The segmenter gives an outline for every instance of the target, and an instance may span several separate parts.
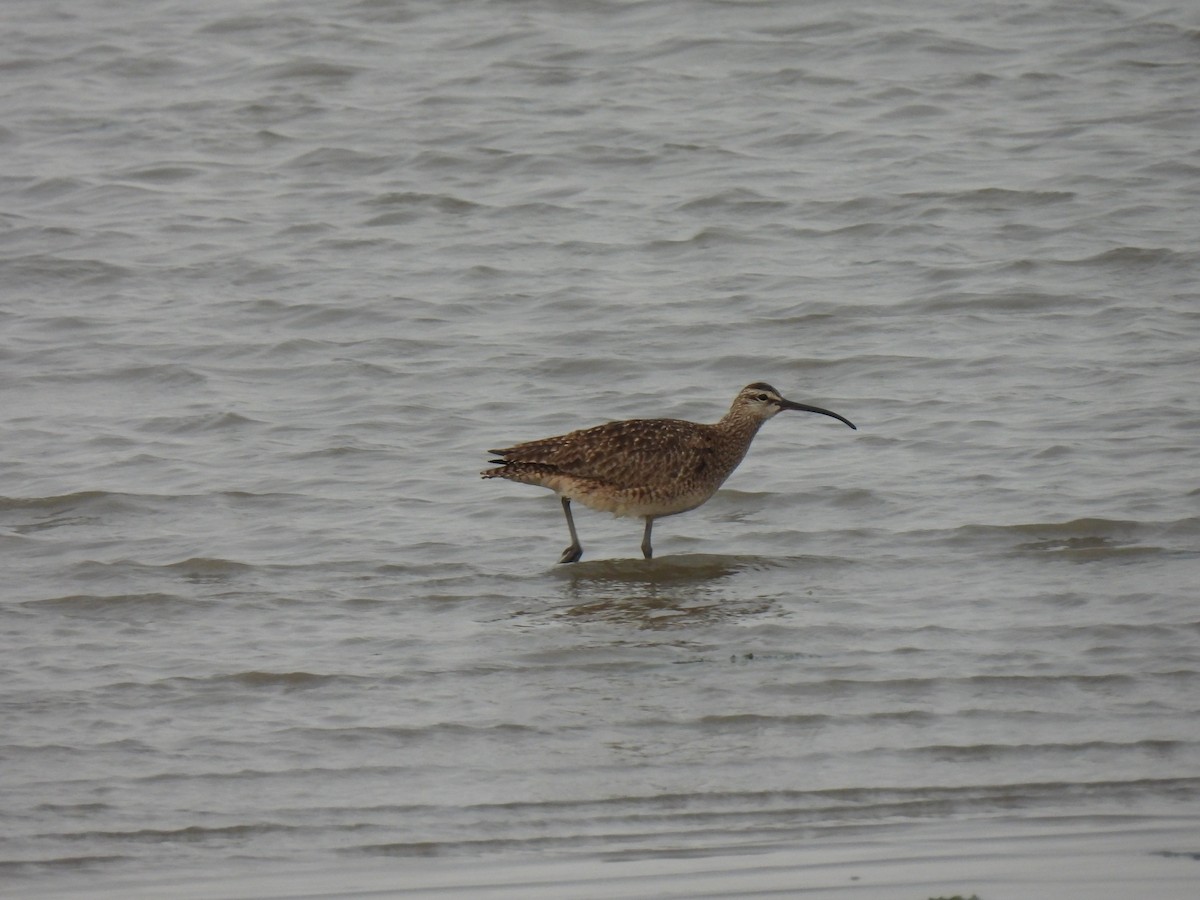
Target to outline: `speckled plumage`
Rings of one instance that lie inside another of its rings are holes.
[[[747,386],[737,395],[727,415],[713,425],[673,419],[637,419],[614,422],[492,451],[498,467],[481,472],[483,478],[499,478],[548,488],[560,495],[573,542],[562,555],[562,562],[576,562],[582,553],[571,516],[570,501],[576,500],[591,508],[621,516],[637,516],[647,520],[642,548],[645,557],[651,558],[650,535],[653,519],[693,510],[709,499],[740,463],[762,423],[784,409],[796,409],[832,416],[855,428],[848,420],[827,410],[785,400],[772,386],[759,382]]]

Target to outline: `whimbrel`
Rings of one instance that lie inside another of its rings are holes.
[[[651,531],[655,519],[690,511],[706,502],[741,462],[761,425],[784,409],[828,415],[856,429],[848,419],[827,409],[787,400],[772,386],[758,381],[740,390],[726,415],[714,425],[673,419],[637,419],[613,422],[556,436],[489,451],[499,457],[490,461],[499,467],[481,472],[483,478],[497,478],[549,488],[559,494],[572,543],[561,554],[560,563],[576,562],[583,556],[571,510],[572,499],[590,508],[620,516],[636,516],[646,520],[641,548],[646,559],[652,558]]]

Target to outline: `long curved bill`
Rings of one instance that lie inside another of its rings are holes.
[[[820,414],[834,418],[842,422],[852,429],[857,430],[856,426],[846,418],[836,413],[826,409],[814,406],[796,402],[781,398],[781,408],[785,410],[791,410],[802,411]]]

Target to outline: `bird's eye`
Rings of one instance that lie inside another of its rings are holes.
[[[769,400],[768,394],[762,393],[764,394],[758,394],[756,398],[758,401],[765,402]]]

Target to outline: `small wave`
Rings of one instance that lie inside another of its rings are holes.
[[[720,227],[710,226],[699,230],[689,237],[678,239],[661,239],[647,242],[642,248],[645,252],[656,255],[664,252],[673,253],[689,253],[697,249],[707,249],[731,246],[741,246],[759,242],[759,238],[751,237],[747,231],[728,227]]]
[[[1158,543],[1163,539],[1192,538],[1200,529],[1200,519],[1192,517],[1174,522],[1146,522],[1131,520],[1085,517],[1058,522],[1024,523],[1008,525],[989,525],[975,524],[963,526],[945,535],[947,542],[953,544],[985,545],[1006,552],[1031,553],[1083,560],[1157,554],[1169,551]]]
[[[247,14],[218,19],[198,30],[200,34],[226,34],[276,29],[280,26],[277,16],[258,16]]]
[[[797,714],[780,716],[749,713],[733,713],[729,714],[717,714],[702,716],[693,723],[703,728],[709,727],[721,729],[733,728],[738,730],[780,726],[797,727],[821,727],[836,721],[839,718],[828,714]]]
[[[1073,202],[1077,196],[1075,192],[1062,191],[1019,190],[991,187],[958,192],[914,192],[901,195],[904,199],[942,203],[981,209],[989,212],[1003,210],[1018,210],[1030,207],[1038,207]]]
[[[1098,265],[1111,265],[1126,269],[1140,270],[1167,265],[1180,266],[1191,268],[1195,265],[1196,257],[1195,253],[1186,253],[1163,248],[1148,248],[1128,246],[1113,249],[1088,257],[1067,262],[1071,265],[1087,266]]]
[[[111,811],[113,808],[110,804],[101,802],[87,802],[83,803],[68,804],[46,803],[39,804],[33,808],[35,812],[47,812],[71,816],[82,816]]]
[[[8,872],[14,875],[33,875],[63,871],[82,870],[106,866],[128,860],[128,856],[111,854],[96,854],[80,856],[65,856],[25,861],[0,861],[0,873]]]
[[[195,557],[163,566],[163,569],[179,574],[193,583],[222,583],[234,577],[253,572],[255,567],[247,564],[220,558]]]
[[[173,829],[142,829],[122,831],[102,830],[57,834],[53,836],[60,840],[93,841],[107,841],[139,843],[186,842],[222,842],[238,839],[248,839],[256,836],[311,831],[312,827],[267,823],[256,823],[221,826],[189,826]]]
[[[205,170],[196,166],[172,165],[162,164],[146,166],[125,170],[115,173],[114,178],[153,183],[172,183],[187,180],[203,174]]]
[[[698,598],[693,592],[682,596],[666,596],[652,588],[646,594],[630,596],[624,591],[615,596],[598,598],[575,604],[557,613],[557,619],[578,622],[603,622],[631,626],[645,630],[660,630],[678,627],[692,627],[698,624],[741,619],[770,612],[776,605],[770,598],[758,598],[751,600],[734,600],[727,597]]]
[[[677,209],[682,212],[708,216],[716,212],[753,213],[757,214],[765,212],[781,212],[790,208],[791,203],[762,195],[748,189],[732,189],[721,191],[691,200],[678,206]]]
[[[323,686],[338,680],[339,676],[319,674],[301,671],[285,672],[249,671],[225,676],[222,680],[252,688],[282,688],[287,690],[304,689]]]
[[[301,59],[267,67],[259,73],[270,79],[288,81],[297,81],[345,82],[363,72],[363,67],[332,63],[316,59]]]
[[[354,684],[375,683],[376,679],[367,679],[356,676],[337,674],[324,674],[298,670],[294,671],[277,672],[262,670],[249,670],[201,677],[193,676],[176,676],[146,683],[123,682],[108,686],[125,691],[142,690],[157,694],[184,691],[189,696],[214,692],[223,693],[231,690],[237,694],[243,694],[247,691],[259,691],[288,693],[322,688],[332,684]]]
[[[456,215],[468,214],[486,208],[483,204],[442,193],[432,193],[413,191],[398,191],[376,196],[367,201],[367,205],[386,209],[390,211],[413,209]],[[538,204],[538,208],[545,208]]]
[[[33,255],[8,260],[5,265],[5,278],[9,288],[44,288],[55,289],[64,282],[95,287],[120,282],[132,274],[132,270],[109,262],[91,259],[69,259],[58,255],[50,256]]]
[[[4,523],[15,535],[29,535],[67,526],[90,525],[99,522],[106,516],[125,514],[139,510],[143,496],[103,491],[82,491],[77,493],[39,497],[0,497],[0,515],[11,514]]]
[[[196,415],[182,416],[160,416],[148,420],[142,425],[143,429],[150,432],[168,434],[192,434],[226,430],[235,430],[250,425],[260,425],[260,421],[233,412],[215,412]]]
[[[915,748],[904,753],[928,756],[940,762],[968,762],[986,760],[992,761],[1005,757],[1014,757],[1019,761],[1049,754],[1077,756],[1082,760],[1088,753],[1147,753],[1155,756],[1172,754],[1190,745],[1182,741],[1147,739],[1139,741],[1124,742],[1102,741],[1086,741],[1071,743],[982,744],[966,745],[934,745]]]
[[[347,149],[326,147],[302,153],[285,164],[289,168],[320,171],[329,171],[345,174],[353,173],[358,175],[379,174],[387,171],[395,166],[396,160],[391,156],[377,156]]]
[[[979,315],[1026,312],[1045,314],[1056,312],[1069,312],[1094,308],[1094,298],[1077,294],[1055,294],[1025,290],[1001,293],[975,294],[957,290],[944,293],[935,293],[912,304],[914,310],[931,313],[945,313],[949,312],[974,313]]]
[[[0,496],[0,511],[11,510],[44,509],[57,509],[63,507],[72,507],[98,500],[124,496],[124,495],[102,491],[83,491],[74,493],[41,497],[6,497]]]
[[[110,615],[124,616],[134,611],[148,611],[158,613],[196,605],[195,599],[179,595],[162,593],[99,595],[83,594],[24,601],[22,607],[54,610],[62,614],[90,617],[102,617]]]
[[[295,728],[279,733],[279,737],[301,741],[313,741],[352,745],[376,744],[386,747],[402,743],[407,746],[417,741],[453,741],[468,737],[492,735],[506,737],[526,735],[547,735],[547,731],[531,726],[514,723],[500,723],[489,725],[469,725],[458,723],[439,723],[423,726],[392,725],[320,728],[316,727]]]
[[[87,188],[89,185],[87,181],[77,178],[62,176],[55,176],[34,181],[22,188],[21,195],[42,200],[51,200]]]
[[[842,677],[832,677],[810,682],[784,682],[765,687],[764,691],[773,693],[798,694],[812,698],[835,698],[853,695],[863,696],[872,691],[885,693],[890,697],[906,694],[921,696],[944,690],[955,685],[967,686],[974,693],[993,691],[998,694],[1010,693],[1016,696],[1032,696],[1066,686],[1094,692],[1108,691],[1117,688],[1129,689],[1137,684],[1138,677],[1122,673],[1068,674],[1058,675],[967,675],[956,677],[917,677],[878,679]]]
[[[74,384],[93,385],[100,379],[110,385],[122,382],[158,389],[164,387],[194,388],[207,383],[207,377],[188,366],[176,363],[164,363],[151,365],[129,365],[106,369],[88,369],[76,371],[46,372],[30,376],[28,382],[36,384],[69,385]]]

